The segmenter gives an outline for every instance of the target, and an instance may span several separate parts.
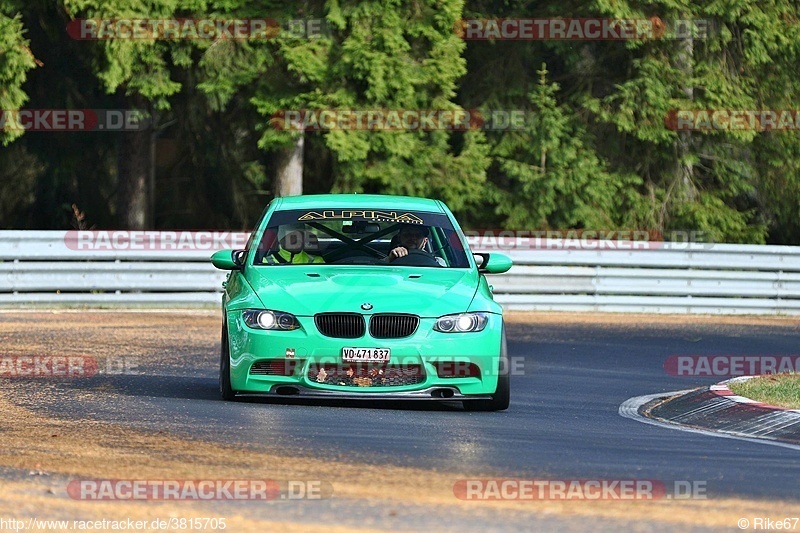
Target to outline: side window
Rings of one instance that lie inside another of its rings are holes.
[[[276,251],[278,247],[277,229],[270,227],[265,229],[261,240],[259,244],[255,258],[255,264],[261,264],[263,259],[270,253]]]
[[[253,247],[255,243],[255,235],[257,230],[261,225],[263,221],[270,209],[275,200],[271,200],[265,208],[258,220],[254,228],[250,233],[245,249],[247,252],[245,255],[245,257],[249,256],[249,252]],[[255,262],[260,262],[261,258],[257,257]]]
[[[453,263],[453,255],[447,240],[446,232],[441,228],[435,227],[431,229],[431,241],[432,251],[435,257],[443,259],[444,265],[450,267]]]

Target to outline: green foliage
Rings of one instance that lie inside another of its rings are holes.
[[[797,243],[800,232],[800,161],[800,139],[796,134],[777,132],[759,136],[753,146],[755,157],[755,172],[754,187],[756,191],[759,212],[764,219],[769,230],[769,241],[777,243]]]
[[[643,17],[654,14],[665,20],[686,19],[713,19],[709,38],[663,40],[630,44],[626,63],[612,73],[613,90],[601,96],[584,95],[580,102],[599,124],[612,127],[613,137],[599,149],[609,154],[613,167],[637,173],[644,178],[645,190],[639,189],[651,200],[637,217],[655,221],[655,230],[689,229],[702,231],[715,240],[733,242],[764,242],[767,232],[764,214],[760,212],[756,187],[759,180],[758,155],[753,149],[761,133],[751,130],[704,131],[678,134],[664,127],[664,119],[671,110],[734,109],[748,110],[793,108],[800,88],[790,74],[800,43],[796,24],[787,24],[798,11],[788,2],[774,2],[767,5],[755,2],[695,4],[669,1],[647,2],[600,2],[596,3],[603,14],[615,17]]]
[[[171,66],[188,67],[192,62],[188,51],[191,45],[187,42],[151,39],[126,39],[122,38],[86,42],[87,54],[92,54],[92,64],[97,76],[103,83],[108,93],[114,93],[121,88],[126,95],[140,95],[153,103],[157,109],[168,109],[170,105],[168,97],[175,95],[181,88],[180,84],[171,78]],[[127,0],[120,2],[110,2],[106,0],[63,0],[64,9],[74,18],[105,19],[167,19],[179,17],[181,13],[203,8],[205,3],[201,0]]]
[[[497,163],[500,176],[506,180],[505,188],[495,187],[499,213],[505,215],[504,225],[515,228],[613,228],[630,221],[624,219],[625,187],[635,187],[638,181],[634,175],[626,176],[608,172],[606,165],[594,151],[591,137],[569,108],[557,103],[558,84],[548,82],[546,66],[537,71],[539,82],[529,96],[531,117],[526,130],[505,132],[494,146],[492,155]]]
[[[0,110],[7,111],[18,110],[29,99],[23,88],[28,72],[36,66],[33,53],[29,47],[29,42],[26,38],[20,15],[16,13],[14,5],[6,0],[0,3]],[[13,127],[9,127],[10,117],[4,117],[4,128],[0,128],[0,144],[5,145],[23,134],[23,130]]]
[[[800,134],[796,131],[671,131],[665,120],[673,110],[742,109],[797,109],[800,83],[795,71],[800,59],[800,11],[793,0],[713,0],[699,3],[686,0],[593,0],[589,2],[531,2],[519,0],[319,0],[247,2],[236,0],[65,0],[53,4],[0,1],[0,109],[18,109],[29,100],[32,108],[150,106],[158,124],[155,222],[162,227],[247,227],[273,193],[271,182],[282,150],[305,136],[304,180],[306,192],[355,191],[431,196],[445,200],[470,227],[696,230],[717,241],[800,243]],[[30,133],[0,153],[0,174],[25,176],[13,185],[1,186],[3,225],[62,226],[74,202],[100,225],[113,219],[116,171],[113,151],[120,138],[91,134],[47,138]],[[712,19],[709,37],[623,41],[463,41],[453,29],[462,17],[575,17]],[[259,40],[131,40],[71,41],[63,31],[72,18],[182,18],[229,18],[324,19],[328,30],[311,38],[289,35]],[[525,129],[498,131],[284,131],[274,117],[283,110],[385,110],[525,110]],[[5,129],[0,134],[4,146],[23,133]],[[34,57],[46,59],[38,69]]]
[[[466,71],[465,60],[460,56],[465,43],[452,31],[463,9],[462,1],[454,0],[432,0],[411,3],[396,0],[389,2],[375,1],[340,4],[331,23],[344,23],[348,31],[332,48],[329,78],[332,84],[339,80],[347,80],[345,91],[338,94],[340,107],[366,109],[460,109],[453,101],[458,81]],[[459,134],[443,131],[420,132],[412,131],[394,132],[336,131],[327,135],[326,144],[336,155],[334,190],[378,192],[440,197],[457,210],[481,199],[489,152],[481,132]]]

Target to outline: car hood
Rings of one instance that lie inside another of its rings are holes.
[[[446,314],[466,311],[475,295],[478,284],[478,271],[467,269],[381,267],[373,268],[350,266],[335,266],[295,265],[297,266],[258,267],[248,268],[247,279],[266,308],[287,312],[300,316],[311,316],[317,313],[326,312],[409,313],[425,317],[436,317]],[[372,308],[368,310],[361,309],[362,304],[371,304]]]

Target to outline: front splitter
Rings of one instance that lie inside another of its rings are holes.
[[[452,401],[489,400],[492,396],[486,395],[463,395],[454,387],[432,387],[420,390],[397,392],[363,392],[333,391],[314,389],[299,385],[277,385],[273,386],[269,392],[246,392],[238,393],[237,397],[303,398],[310,399],[371,400],[390,400],[401,401],[412,400],[435,401]]]

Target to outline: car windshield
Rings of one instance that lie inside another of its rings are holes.
[[[305,264],[410,266],[440,268],[468,268],[469,264],[463,243],[447,216],[440,213],[357,208],[351,209],[282,210],[272,213],[258,246],[254,261],[254,265],[275,266]]]

